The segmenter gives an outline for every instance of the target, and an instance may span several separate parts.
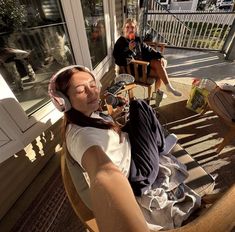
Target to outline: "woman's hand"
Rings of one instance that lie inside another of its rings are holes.
[[[136,46],[136,42],[133,40],[132,39],[129,43],[129,50],[132,50],[130,51],[134,50],[134,49]]]
[[[122,115],[123,115],[124,107],[124,106],[119,107],[119,106],[112,112],[111,116],[115,122],[116,120],[116,119]]]

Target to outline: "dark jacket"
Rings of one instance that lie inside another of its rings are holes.
[[[122,36],[116,41],[116,42],[114,46],[113,54],[115,61],[115,63],[119,66],[127,66],[132,58],[139,60],[149,61],[155,59],[159,59],[163,58],[162,54],[153,49],[153,48],[140,40],[140,36],[135,38],[135,42],[136,44],[135,49],[131,50],[129,48],[129,44],[130,40]]]

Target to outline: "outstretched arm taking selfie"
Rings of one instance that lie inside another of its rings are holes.
[[[145,232],[149,231],[143,215],[136,201],[129,183],[127,179],[112,162],[99,146],[91,146],[84,154],[82,160],[82,164],[88,173],[90,180],[90,187],[93,209],[100,231],[105,232],[119,232]]]

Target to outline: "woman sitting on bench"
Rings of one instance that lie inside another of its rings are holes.
[[[198,200],[191,205],[188,197],[187,201],[187,205],[183,205],[184,200],[182,197],[184,192],[183,187],[181,182],[177,184],[178,179],[183,180],[187,177],[185,168],[167,155],[177,141],[176,136],[172,134],[165,138],[160,124],[153,109],[142,100],[134,100],[130,102],[129,111],[129,119],[125,126],[121,128],[118,124],[115,123],[115,119],[99,111],[100,107],[100,92],[99,85],[94,76],[85,66],[73,65],[64,68],[57,72],[51,79],[49,86],[49,94],[54,104],[60,111],[64,112],[64,136],[67,148],[72,158],[87,172],[90,179],[90,190],[94,213],[101,231],[147,231],[146,220],[152,228],[169,228],[180,225],[198,205],[200,199],[195,193],[193,198]],[[144,205],[154,194],[160,185],[162,189],[162,194],[170,195],[164,201],[164,205],[172,211],[171,205],[179,199],[184,210],[179,217],[176,210],[170,222],[166,221],[169,215],[165,217],[160,208],[163,207],[166,214],[166,209],[163,205],[155,210],[150,206],[155,215],[155,220],[151,220],[152,216],[147,216],[150,212],[145,212]],[[180,172],[174,183],[174,189],[167,187],[167,182],[162,182],[169,173],[171,168],[163,168],[163,162],[175,163],[173,166],[177,166],[177,171],[172,171],[172,173]],[[136,198],[145,216],[145,220],[137,203]],[[124,106],[117,108],[117,111],[122,112]],[[158,213],[163,214],[161,218]],[[164,192],[164,187],[168,192]],[[173,192],[177,189],[177,194]]]

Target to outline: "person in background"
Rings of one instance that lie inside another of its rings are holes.
[[[2,65],[7,71],[10,75],[14,82],[15,86],[15,90],[20,91],[24,90],[23,89],[23,83],[21,74],[19,70],[18,71],[18,67],[22,67],[24,72],[28,77],[27,82],[32,82],[36,80],[36,75],[34,71],[32,66],[29,61],[30,53],[31,52],[15,48],[9,47],[7,43],[4,39],[0,38],[0,65]]]
[[[91,37],[93,42],[99,41],[100,40],[104,40],[105,38],[105,26],[103,21],[102,20],[98,20],[92,27],[92,33]]]
[[[105,25],[103,20],[98,20],[97,22],[92,25],[91,29],[90,40],[89,45],[92,62],[94,65],[94,66],[96,65],[104,59],[107,53],[106,36],[105,29]]]
[[[150,62],[150,68],[148,71],[148,76],[155,77],[153,78],[160,79],[165,84],[166,90],[176,96],[182,96],[181,92],[175,89],[170,82],[166,69],[165,70],[166,65],[166,61],[161,53],[156,51],[151,47],[146,44],[147,43],[142,42],[139,36],[137,36],[137,23],[135,19],[127,18],[123,26],[123,34],[116,42],[114,46],[113,54],[115,62],[118,66],[126,66],[130,63],[131,59],[143,60]],[[160,86],[156,86],[157,89],[155,91],[157,92]]]

